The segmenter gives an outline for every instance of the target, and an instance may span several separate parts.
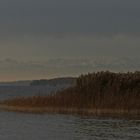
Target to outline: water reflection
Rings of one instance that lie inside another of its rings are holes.
[[[118,139],[125,140],[139,140],[140,138],[140,120],[134,120],[116,119],[108,118],[110,119],[100,118],[82,118],[78,116],[66,115],[61,115],[53,114],[55,115],[48,114],[44,115],[15,113],[11,112],[0,112],[0,140],[17,140],[19,139],[24,140],[29,140],[27,139],[34,140],[87,140],[114,140]]]

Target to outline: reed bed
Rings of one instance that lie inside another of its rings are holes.
[[[101,72],[91,73],[84,75],[82,75],[78,78],[75,86],[71,87],[61,91],[57,91],[55,94],[47,96],[37,96],[25,98],[17,98],[10,100],[6,100],[2,102],[0,106],[4,108],[4,106],[6,110],[10,110],[28,112],[59,112],[57,113],[64,112],[77,113],[106,114],[114,114],[112,113],[121,114],[140,114],[140,73],[139,71],[135,72],[121,73],[114,73],[106,71],[107,72]]]

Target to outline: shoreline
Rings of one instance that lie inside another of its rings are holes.
[[[87,73],[89,74],[81,75],[76,81],[76,85],[67,88],[56,92],[50,95],[42,96],[21,97],[17,97],[12,99],[8,99],[0,102],[0,109],[5,110],[20,112],[29,113],[53,113],[74,114],[89,115],[104,116],[102,115],[110,116],[114,115],[119,116],[140,116],[140,71],[133,72],[135,73],[130,72],[126,73],[115,73],[107,71],[100,71],[102,72]]]
[[[74,114],[72,115],[76,114],[88,116],[88,115],[91,116],[104,116],[108,117],[117,116],[121,116],[136,117],[140,117],[140,110],[132,110],[116,109],[85,109],[69,108],[65,108],[59,107],[61,108],[57,107],[59,108],[53,107],[24,107],[18,106],[4,105],[0,105],[0,110],[5,111],[9,111],[23,113],[29,113],[44,114],[48,113],[55,114]]]

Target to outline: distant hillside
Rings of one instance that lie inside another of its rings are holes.
[[[30,83],[31,86],[47,86],[45,85],[50,86],[61,86],[59,85],[63,86],[62,85],[74,86],[76,83],[76,78],[68,77],[66,78],[58,78],[52,79],[46,80],[48,79],[35,80]]]
[[[0,82],[0,86],[55,86],[72,85],[72,86],[75,85],[76,81],[76,78],[68,77],[64,78],[60,78],[48,79],[32,80],[20,81],[4,82]]]
[[[20,81],[6,82],[0,82],[0,86],[29,86],[32,81],[28,80],[24,81]]]

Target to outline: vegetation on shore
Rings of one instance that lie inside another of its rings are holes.
[[[140,114],[140,73],[139,71],[132,73],[133,72],[123,73],[114,73],[106,71],[107,72],[104,72],[90,73],[86,75],[81,75],[78,79],[77,77],[76,85],[74,86],[61,91],[57,91],[55,94],[47,96],[37,96],[25,98],[16,98],[11,100],[7,100],[2,103],[2,105],[15,107],[19,108],[18,111],[22,108],[24,110],[31,108],[38,109],[37,113],[40,110],[44,111],[49,112],[49,109],[54,110],[62,110],[60,111],[67,110],[74,110],[79,111],[77,110],[84,111],[89,110],[92,112],[96,112],[96,110],[103,110],[107,113],[112,112],[122,112],[130,114],[128,113],[135,111],[136,114]]]

